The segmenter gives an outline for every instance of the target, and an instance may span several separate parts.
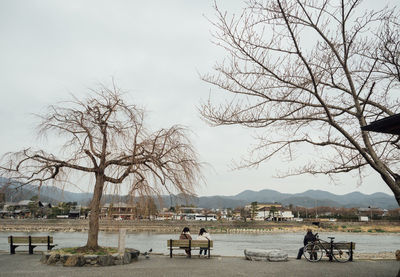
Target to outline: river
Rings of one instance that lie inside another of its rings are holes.
[[[214,249],[211,253],[215,255],[230,256],[243,256],[243,249],[281,249],[287,252],[291,256],[296,256],[298,250],[302,245],[304,233],[271,233],[269,234],[211,234],[214,244]],[[393,251],[399,250],[400,240],[400,234],[380,234],[358,233],[324,233],[320,233],[320,238],[327,241],[329,236],[336,237],[335,241],[352,241],[356,243],[356,252],[361,253],[373,253]],[[168,250],[166,246],[168,239],[178,239],[178,234],[157,234],[149,232],[150,233],[134,233],[126,235],[126,247],[134,248],[143,252],[152,248],[154,252],[167,254]],[[57,248],[80,246],[84,245],[87,238],[87,233],[77,232],[57,232],[49,234],[54,237],[54,243],[58,244]],[[46,236],[50,233],[31,232],[30,234],[22,232],[0,232],[0,251],[9,251],[9,245],[6,238],[10,235],[19,236]],[[112,246],[117,247],[118,243],[118,233],[99,232],[99,244],[103,246]]]

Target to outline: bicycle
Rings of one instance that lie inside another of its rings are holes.
[[[321,260],[325,252],[330,261],[334,259],[339,262],[343,263],[352,260],[353,252],[354,247],[355,249],[355,244],[352,242],[334,242],[335,237],[328,237],[331,241],[329,242],[319,239],[318,234],[314,234],[316,239],[314,242],[309,242],[304,248],[303,254],[306,259],[311,262],[317,262]]]

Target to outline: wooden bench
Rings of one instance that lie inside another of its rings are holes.
[[[350,254],[350,258],[349,261],[353,261],[353,252],[355,249],[355,243],[353,242],[334,242],[333,245],[339,250],[349,250]],[[321,245],[325,248],[329,250],[330,250],[331,244],[328,242],[321,242]],[[329,258],[331,262],[332,261],[332,257],[330,256]]]
[[[33,249],[38,246],[47,246],[47,250],[51,250],[52,248],[56,246],[56,244],[53,244],[53,237],[49,236],[38,237],[28,236],[9,236],[8,238],[8,242],[10,245],[10,254],[15,254],[15,249],[20,246],[28,246],[29,248],[29,254],[33,254]]]
[[[175,250],[179,249],[181,250],[185,248],[189,248],[190,250],[203,248],[207,249],[208,253],[208,258],[210,258],[210,251],[213,247],[213,241],[211,240],[173,240],[171,239],[167,241],[167,246],[170,251],[170,258],[172,258],[172,251]]]

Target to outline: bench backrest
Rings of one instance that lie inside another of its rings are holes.
[[[14,244],[23,243],[29,243],[29,237],[27,236],[12,236],[12,240]],[[38,243],[47,244],[48,242],[48,236],[40,237],[31,236],[31,243],[33,244]],[[53,237],[50,236],[49,239],[49,243],[53,243]],[[8,239],[8,243],[11,243],[11,238],[9,235]]]
[[[355,243],[347,242],[334,242],[333,244],[335,245],[337,249],[339,249],[343,250],[352,248],[353,251],[355,248]],[[321,243],[326,249],[330,249],[330,243],[326,243],[322,242]]]
[[[167,240],[167,247],[189,247],[189,243],[190,243],[190,247],[195,247],[208,248],[208,243],[210,243],[210,247],[212,248],[213,246],[213,242],[211,239],[210,241],[206,240]],[[171,244],[172,241],[172,246]]]

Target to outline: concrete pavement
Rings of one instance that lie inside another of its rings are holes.
[[[19,253],[12,255],[0,253],[0,276],[25,276],[33,277],[38,276],[43,277],[58,276],[56,277],[71,276],[77,276],[81,277],[88,276],[203,276],[289,276],[339,276],[343,277],[350,276],[375,276],[379,277],[388,276],[393,277],[398,275],[400,267],[400,262],[393,260],[359,260],[342,264],[335,262],[322,261],[317,263],[311,263],[304,260],[299,260],[291,259],[287,262],[258,262],[248,261],[243,258],[237,257],[213,257],[209,260],[195,257],[188,259],[182,256],[178,256],[171,259],[167,256],[152,255],[149,259],[145,259],[142,255],[138,261],[127,265],[104,267],[91,267],[71,268],[60,266],[51,266],[40,264],[40,254],[29,255],[23,253]]]

